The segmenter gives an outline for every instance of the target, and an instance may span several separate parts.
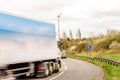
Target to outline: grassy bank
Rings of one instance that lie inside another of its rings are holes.
[[[78,55],[82,56],[86,56],[99,57],[112,59],[118,61],[120,61],[120,54],[110,54],[102,53],[104,54],[98,53],[82,53]]]
[[[113,66],[108,64],[107,63],[94,60],[95,61],[91,60],[85,59],[83,60],[90,62],[99,66],[102,68],[103,68],[103,69],[105,73],[105,75],[104,80],[120,80],[120,67]],[[104,55],[96,54],[83,54],[79,55],[81,56],[77,55],[73,54],[75,55],[68,55],[70,58],[81,59],[79,60],[83,59],[79,57],[82,56],[97,56],[106,58],[110,58],[118,60],[120,60],[120,58],[119,54],[113,54],[107,55],[109,54]]]
[[[110,58],[115,60],[120,61],[120,54],[107,54],[109,55],[105,54],[107,55],[103,55],[100,57],[106,58]]]

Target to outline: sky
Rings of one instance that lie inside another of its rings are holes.
[[[68,35],[70,29],[73,33],[74,35],[77,31],[79,27],[80,28],[82,35],[82,37],[88,37],[95,36],[101,34],[105,34],[108,29],[111,29],[120,30],[120,0],[0,0],[0,12],[6,12],[17,15],[41,21],[52,23],[56,25],[56,33],[57,31],[57,16],[59,13],[63,13],[62,14],[60,18],[60,28],[61,36],[63,32],[66,32]],[[75,38],[75,34],[74,36]]]

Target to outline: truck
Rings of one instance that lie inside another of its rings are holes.
[[[12,15],[7,13],[0,13],[0,80],[9,80],[9,78],[15,78],[15,79],[22,76],[25,77],[27,76],[32,77],[30,76],[39,77],[46,77],[54,73],[55,72],[59,72],[59,71],[61,67],[61,63],[60,50],[58,49],[56,36],[55,25],[53,24],[48,23],[23,17],[17,16]]]

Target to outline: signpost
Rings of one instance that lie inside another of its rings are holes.
[[[88,47],[87,47],[90,52],[92,49],[92,45],[90,44],[88,44]]]

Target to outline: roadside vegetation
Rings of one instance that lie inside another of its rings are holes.
[[[85,56],[100,57],[112,59],[118,61],[120,61],[120,31],[114,30],[108,30],[106,34],[107,35],[100,34],[102,35],[96,36],[95,36],[88,38],[81,38],[81,33],[79,29],[78,32],[76,34],[77,38],[75,39],[72,38],[72,35],[73,37],[71,30],[69,36],[71,37],[67,37],[67,36],[64,32],[63,37],[58,43],[59,43],[59,46],[61,50],[66,52],[67,53],[69,57],[79,59],[81,59],[80,56]],[[103,68],[103,69],[105,73],[105,75],[104,80],[120,80],[120,66],[117,67],[115,66],[110,65],[104,62],[95,61],[87,60],[89,59],[84,59],[84,60],[95,64]],[[92,44],[92,50],[89,51],[88,48],[89,43],[91,46]]]
[[[79,38],[73,39],[72,36],[68,37],[65,36],[65,32],[64,35],[64,37],[60,39],[62,40],[58,41],[60,42],[58,43],[62,50],[66,50],[69,55],[69,53],[71,54],[78,53],[82,53],[86,52],[84,53],[88,52],[87,46],[89,45],[87,44],[91,44],[92,46],[92,51],[90,52],[96,53],[100,53],[104,54],[102,53],[111,54],[118,53],[119,55],[120,51],[120,31],[114,30],[109,30],[106,34],[106,35],[101,34],[101,35],[88,38],[81,38],[81,36],[77,37]],[[70,35],[72,34],[70,30]]]

